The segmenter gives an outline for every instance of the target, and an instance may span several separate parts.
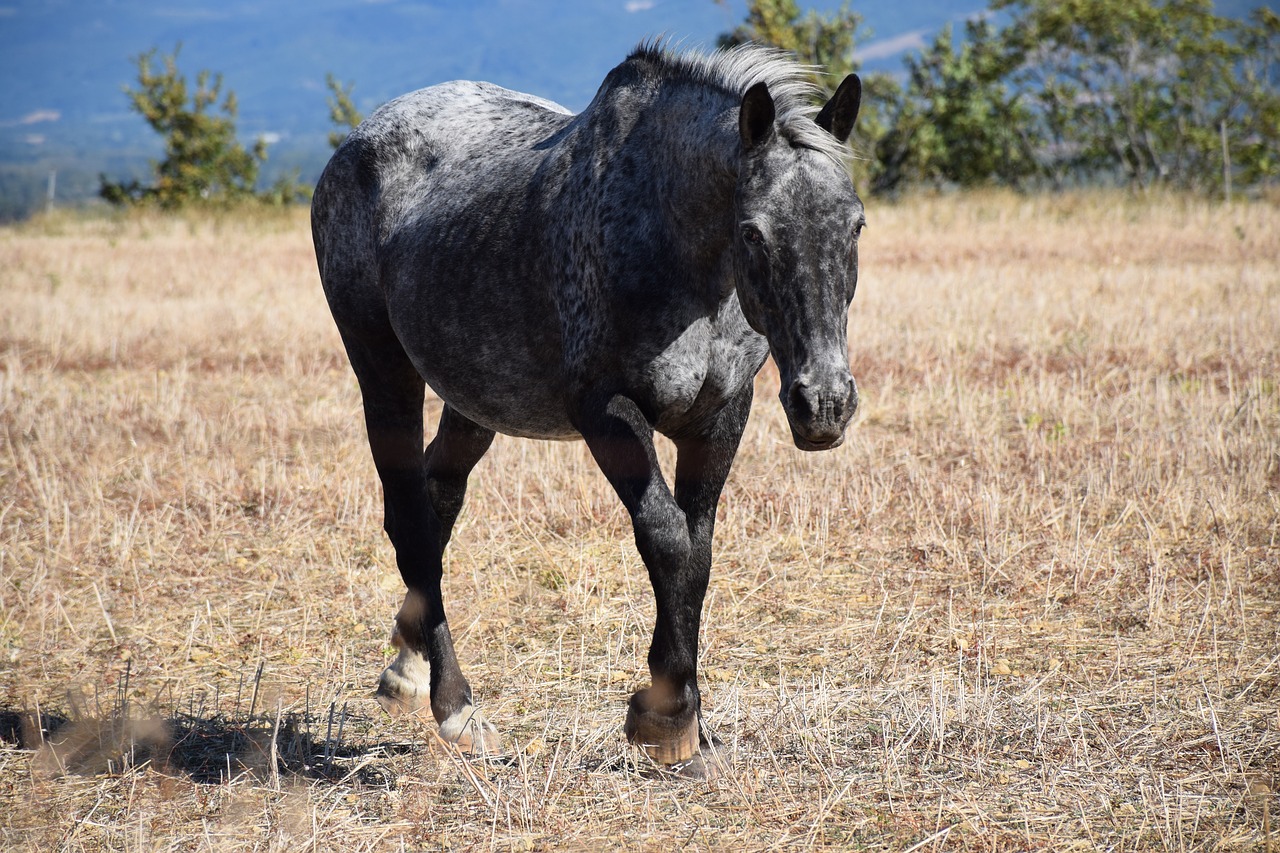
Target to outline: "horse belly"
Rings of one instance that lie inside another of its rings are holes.
[[[566,412],[564,382],[557,345],[552,335],[515,317],[502,318],[477,311],[468,317],[440,316],[440,312],[425,311],[408,314],[418,318],[412,330],[398,331],[402,342],[411,342],[406,348],[419,374],[443,401],[473,421],[501,433],[515,436],[549,439],[567,439],[579,437]]]
[[[534,252],[518,250],[532,240],[512,241],[511,234],[522,217],[493,195],[493,189],[473,186],[467,198],[426,193],[422,219],[387,242],[383,255],[396,262],[384,264],[384,284],[392,325],[420,375],[440,398],[473,421],[501,433],[525,437],[560,439],[578,437],[566,413],[560,334],[553,305]]]
[[[569,421],[563,403],[563,395],[552,392],[547,388],[527,384],[516,389],[506,376],[490,382],[481,376],[478,382],[461,383],[455,378],[428,374],[427,383],[443,401],[473,421],[502,434],[528,438],[559,440],[577,439],[581,436]]]

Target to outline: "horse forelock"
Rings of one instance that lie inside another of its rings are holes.
[[[720,89],[739,99],[753,86],[762,81],[767,85],[776,108],[776,122],[782,133],[792,144],[817,151],[844,167],[853,158],[850,148],[813,122],[818,109],[814,102],[818,92],[811,75],[820,69],[796,62],[791,54],[783,50],[755,44],[745,44],[707,54],[696,50],[674,50],[662,39],[642,41],[627,59],[645,61],[665,75]]]

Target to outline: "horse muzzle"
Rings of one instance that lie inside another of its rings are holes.
[[[806,451],[832,450],[843,442],[846,429],[858,406],[858,395],[855,381],[847,371],[819,378],[802,374],[779,394],[797,448]]]

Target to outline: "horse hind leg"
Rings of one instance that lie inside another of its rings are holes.
[[[385,529],[395,549],[397,564],[408,591],[396,618],[391,641],[399,654],[381,676],[375,698],[390,714],[423,714],[428,707],[440,728],[441,738],[465,752],[495,754],[502,748],[497,730],[475,709],[470,686],[458,665],[446,619],[441,590],[443,548],[462,502],[466,476],[487,448],[493,434],[446,411],[439,434],[424,454],[423,447],[424,384],[388,327],[386,336],[342,334],[362,392],[370,447],[384,491]]]
[[[470,689],[457,665],[447,627],[430,630],[430,602],[411,585],[393,631],[393,642],[400,650],[396,660],[383,673],[376,696],[383,707],[391,714],[420,713],[427,698],[444,740],[457,745],[464,752],[495,754],[501,750],[501,739],[495,728],[475,709]],[[471,421],[446,405],[435,437],[424,454],[427,497],[436,523],[438,550],[442,555],[464,500],[468,475],[490,446],[495,433]],[[439,650],[449,652],[438,666],[409,639],[423,630],[414,626],[425,626],[429,649],[433,637]],[[442,677],[433,683],[423,678],[438,671]],[[432,588],[439,590],[438,579]]]
[[[445,404],[435,437],[424,454],[429,494],[432,506],[441,524],[441,549],[447,546],[454,524],[463,504],[469,474],[490,447],[495,436],[494,431],[473,422]]]

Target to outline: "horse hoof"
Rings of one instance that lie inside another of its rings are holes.
[[[472,705],[467,705],[440,723],[440,739],[462,754],[472,756],[497,757],[502,755],[502,739],[496,728],[490,723]]]
[[[655,778],[675,778],[693,780],[709,780],[721,777],[727,772],[729,766],[726,757],[717,750],[704,748],[688,760],[669,765],[659,765],[651,775]]]
[[[684,712],[673,715],[663,715],[644,707],[647,690],[632,695],[624,730],[629,742],[643,749],[656,764],[672,767],[692,761],[699,753],[699,722],[696,712],[689,706]]]
[[[386,713],[393,717],[406,716],[431,716],[429,689],[419,690],[416,683],[405,677],[397,671],[394,664],[382,673],[374,698]]]

